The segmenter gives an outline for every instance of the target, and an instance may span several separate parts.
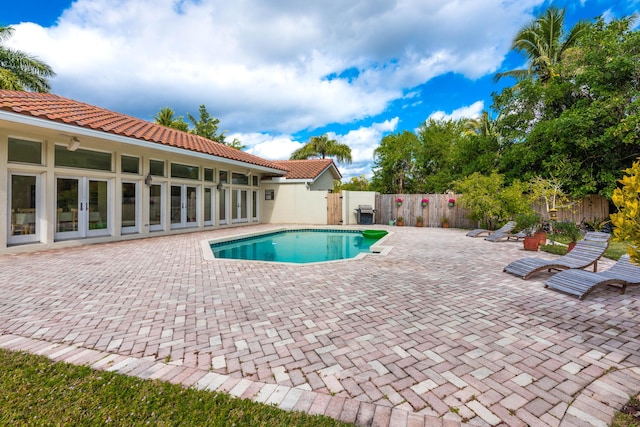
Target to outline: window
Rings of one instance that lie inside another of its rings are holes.
[[[186,165],[175,163],[171,163],[171,178],[177,178],[192,179],[196,180],[200,179],[199,176],[199,166],[194,166]]]
[[[232,173],[232,183],[238,185],[249,185],[249,178],[247,175],[240,173],[234,173],[236,172]]]
[[[88,169],[106,171],[112,171],[112,154],[110,153],[101,152],[83,149],[78,149],[75,151],[71,151],[67,150],[66,146],[56,145],[55,148],[55,166]]]
[[[8,138],[8,161],[11,162],[38,164],[42,164],[42,142],[22,140],[14,138]]]
[[[204,168],[204,180],[209,182],[213,182],[215,181],[214,174],[214,169],[208,168]]]
[[[252,185],[255,186],[259,186],[259,181],[258,176],[252,176]]]
[[[219,183],[223,184],[227,184],[228,182],[228,172],[226,171],[219,171]]]
[[[160,160],[150,160],[149,163],[150,170],[150,174],[153,176],[157,176],[164,177],[165,175],[165,162]]]
[[[128,173],[139,174],[139,158],[137,157],[122,155],[121,158],[121,168],[123,173]]]

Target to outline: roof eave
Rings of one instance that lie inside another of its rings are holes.
[[[59,132],[68,133],[72,133],[78,136],[83,136],[97,138],[136,146],[144,148],[149,148],[170,153],[186,155],[207,160],[214,160],[220,163],[228,164],[232,166],[239,166],[267,173],[286,175],[287,171],[280,169],[257,165],[252,163],[235,160],[182,148],[162,144],[114,134],[102,131],[90,129],[49,120],[19,113],[12,112],[4,110],[0,110],[0,120],[3,120],[19,124],[43,128]]]

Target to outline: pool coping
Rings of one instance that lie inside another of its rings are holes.
[[[244,262],[274,264],[296,265],[301,266],[360,260],[367,256],[385,256],[389,254],[393,247],[381,245],[385,240],[391,236],[394,232],[390,231],[370,247],[371,252],[367,253],[361,253],[352,258],[348,258],[336,260],[301,263],[282,262],[276,261],[248,260],[225,258],[216,258],[211,249],[211,244],[218,244],[240,239],[262,236],[268,234],[297,230],[327,230],[350,231],[363,231],[371,228],[350,227],[346,228],[343,226],[317,226],[301,225],[299,226],[288,226],[279,228],[275,228],[267,232],[263,231],[232,235],[218,238],[201,240],[200,245],[202,255],[205,261],[230,262]]]

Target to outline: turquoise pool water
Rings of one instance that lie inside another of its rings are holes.
[[[293,263],[307,263],[320,262],[353,258],[362,253],[371,253],[370,248],[378,239],[364,238],[361,231],[339,230],[285,230],[226,242],[214,243],[210,245],[215,258],[223,258]]]

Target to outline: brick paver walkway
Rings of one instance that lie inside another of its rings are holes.
[[[493,243],[466,237],[464,230],[396,227],[384,243],[393,248],[387,256],[368,256],[361,260],[301,266],[204,259],[201,240],[274,228],[261,225],[248,227],[0,257],[0,347],[43,354],[55,359],[147,378],[158,378],[204,389],[229,391],[233,395],[296,410],[322,414],[361,425],[399,426],[512,425],[565,425],[606,426],[617,408],[640,389],[640,288],[629,288],[624,296],[614,289],[598,290],[584,301],[542,287],[548,272],[525,281],[501,271],[507,263],[524,256],[554,257],[545,253],[525,253],[518,242]],[[601,270],[613,262],[604,260]]]

